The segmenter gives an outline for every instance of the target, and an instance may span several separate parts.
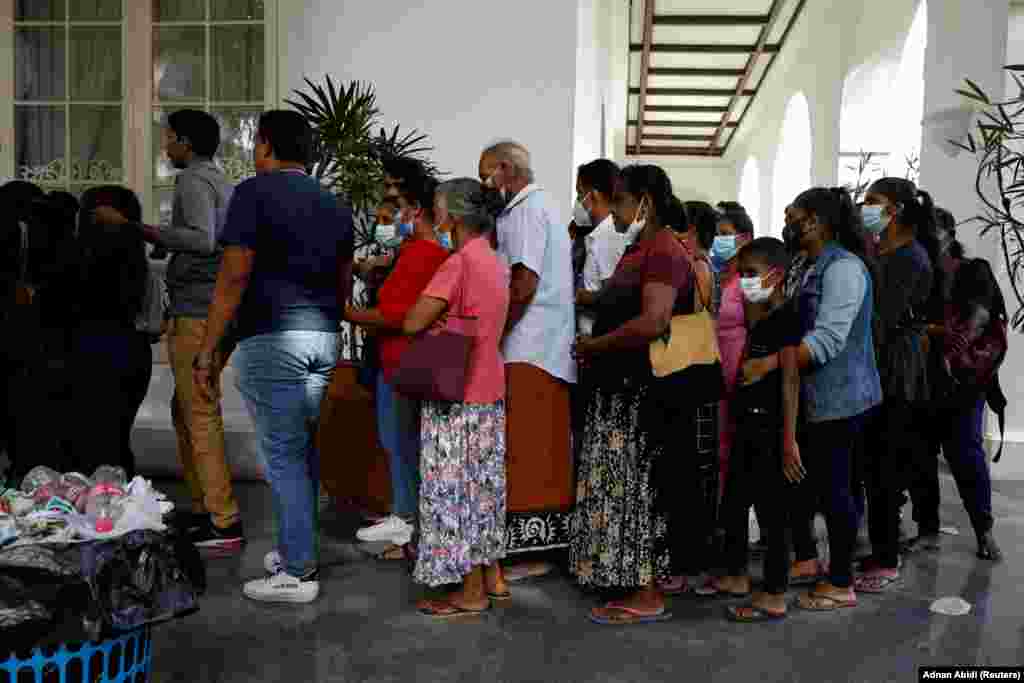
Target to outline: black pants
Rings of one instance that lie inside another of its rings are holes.
[[[97,326],[82,330],[76,337],[72,362],[75,382],[72,391],[72,409],[75,413],[76,436],[73,453],[74,465],[77,470],[89,475],[101,464],[122,466],[131,478],[135,473],[135,460],[130,441],[132,426],[147,392],[152,372],[152,351],[148,338],[132,329]]]
[[[725,565],[728,576],[742,576],[748,573],[749,508],[756,505],[762,536],[767,538],[768,546],[764,562],[764,591],[771,594],[784,594],[788,587],[790,543],[790,505],[793,487],[786,481],[782,470],[781,443],[782,423],[778,416],[767,413],[746,412],[738,414],[736,436],[730,455],[730,464],[722,507],[722,519],[725,530]]]
[[[849,418],[804,424],[800,440],[801,457],[808,474],[807,479],[797,488],[797,508],[794,512],[793,537],[796,559],[802,561],[818,558],[814,532],[814,518],[819,508],[824,510],[828,535],[830,562],[830,583],[837,588],[846,588],[852,584],[853,557],[857,531],[857,515],[853,489],[854,473],[853,457],[857,440],[861,434],[866,414]]]

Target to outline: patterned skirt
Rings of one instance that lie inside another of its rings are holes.
[[[572,522],[572,537],[570,545],[570,567],[579,584],[599,588],[635,588],[649,585],[653,579],[666,579],[671,573],[671,561],[667,541],[667,518],[656,510],[656,490],[652,478],[652,465],[657,456],[654,441],[644,429],[641,413],[647,388],[641,388],[612,390],[594,387],[586,401],[584,434],[579,451],[576,508]]]
[[[506,535],[505,408],[503,402],[492,404],[469,404],[425,401],[422,408],[420,470],[421,479],[419,513],[420,534],[414,580],[430,586],[459,583],[477,566],[490,564],[505,557]]]

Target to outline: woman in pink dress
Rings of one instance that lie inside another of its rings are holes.
[[[721,299],[718,310],[718,340],[725,385],[725,398],[720,402],[719,423],[719,457],[720,463],[719,494],[721,498],[728,469],[728,457],[735,426],[729,415],[729,404],[735,392],[746,340],[746,332],[743,299],[736,267],[736,254],[741,247],[753,239],[753,224],[745,209],[736,202],[723,202],[718,205],[720,216],[717,235],[712,246],[712,258],[717,270]]]

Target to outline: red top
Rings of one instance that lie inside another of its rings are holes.
[[[424,239],[410,239],[403,244],[393,269],[380,288],[378,295],[378,308],[383,317],[390,323],[400,326],[438,269],[450,253],[435,241]],[[410,342],[410,337],[399,332],[380,335],[379,341],[380,364],[386,381],[390,381],[392,375],[397,369],[402,354]]]

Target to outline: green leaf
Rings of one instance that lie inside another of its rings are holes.
[[[989,97],[985,93],[977,84],[970,79],[966,78],[965,77],[965,81],[972,90],[987,104],[991,104]]]
[[[964,97],[977,101],[982,102],[987,104],[987,98],[980,97],[976,94],[962,89],[955,89],[954,92]]]

